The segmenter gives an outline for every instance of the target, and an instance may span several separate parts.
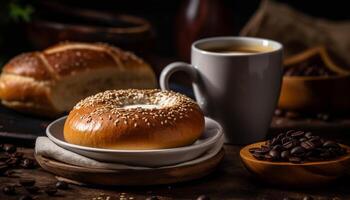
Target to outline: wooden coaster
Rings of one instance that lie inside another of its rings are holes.
[[[58,176],[77,182],[84,184],[107,185],[123,185],[127,186],[138,185],[150,185],[167,184],[192,180],[200,178],[212,172],[222,159],[224,156],[224,150],[222,149],[215,156],[199,163],[191,165],[161,169],[156,168],[143,170],[127,169],[114,170],[106,169],[95,169],[82,167],[68,164],[48,158],[38,155],[34,156],[42,168]]]

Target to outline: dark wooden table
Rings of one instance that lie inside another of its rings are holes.
[[[36,199],[65,199],[69,200],[86,199],[91,199],[101,200],[107,199],[112,200],[116,199],[121,200],[144,199],[152,195],[156,195],[161,199],[194,199],[199,195],[204,194],[208,196],[212,199],[264,199],[268,200],[272,199],[282,199],[285,197],[290,197],[296,199],[302,199],[306,194],[320,200],[337,199],[350,199],[350,191],[349,176],[342,178],[330,185],[309,189],[285,188],[266,184],[251,177],[248,171],[241,164],[238,153],[240,148],[237,146],[225,145],[226,154],[224,160],[212,174],[198,180],[188,182],[169,185],[163,185],[144,187],[101,187],[71,185],[69,190],[60,190],[55,196],[51,197],[44,193],[35,194]],[[45,171],[40,167],[36,169],[15,169],[15,177],[0,176],[0,186],[13,183],[14,184],[18,183],[19,177],[24,178],[34,178],[36,181],[36,185],[42,188],[46,186],[53,185],[57,180],[55,176]],[[21,195],[27,193],[22,189],[18,189],[19,194],[10,196],[0,193],[0,199],[18,199]],[[20,148],[19,151],[24,152],[30,156],[34,153],[32,148]],[[139,180],[142,181],[142,176]]]

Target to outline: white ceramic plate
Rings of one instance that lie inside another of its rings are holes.
[[[212,119],[205,117],[205,130],[201,137],[192,145],[175,148],[151,150],[121,150],[97,148],[83,146],[71,144],[64,140],[63,129],[66,117],[62,117],[52,122],[46,129],[46,133],[50,140],[51,140],[58,145],[63,148],[84,156],[100,161],[121,163],[139,166],[155,167],[160,166],[172,165],[191,160],[202,155],[216,145],[222,145],[223,130],[219,123]]]

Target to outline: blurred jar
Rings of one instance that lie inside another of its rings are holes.
[[[195,41],[201,38],[216,36],[231,35],[233,34],[233,25],[232,16],[228,9],[225,8],[224,0],[183,0],[178,13],[176,17],[175,28],[175,37],[177,51],[178,55],[182,60],[189,61],[190,59],[191,44]]]

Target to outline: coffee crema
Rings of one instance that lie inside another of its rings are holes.
[[[209,52],[219,53],[230,54],[250,54],[266,52],[272,51],[273,49],[272,47],[264,46],[255,46],[237,45],[232,45],[228,46],[215,46],[211,47],[203,48],[202,49]]]

